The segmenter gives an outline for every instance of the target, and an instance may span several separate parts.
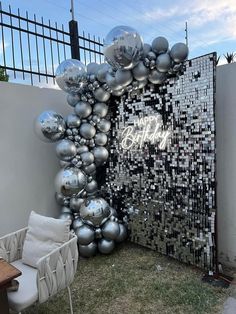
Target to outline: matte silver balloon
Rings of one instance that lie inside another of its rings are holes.
[[[81,119],[86,118],[91,114],[92,110],[92,109],[91,105],[87,102],[80,101],[75,107],[75,112]]]
[[[94,155],[90,152],[85,152],[80,155],[80,156],[84,166],[88,166],[94,162]]]
[[[65,161],[69,161],[76,155],[77,151],[77,149],[74,143],[70,140],[64,140],[66,139],[62,140],[56,145],[56,151],[57,157],[61,160]]]
[[[123,95],[125,93],[125,89],[123,88],[119,90],[116,90],[112,91],[112,95],[119,97]]]
[[[87,225],[82,225],[82,226],[76,229],[75,231],[76,237],[77,235],[77,240],[80,245],[87,245],[93,241],[95,237],[95,233],[93,228]]]
[[[89,175],[93,174],[96,170],[96,165],[93,163],[88,166],[83,167],[84,172]]]
[[[84,145],[80,146],[77,148],[77,153],[80,154],[84,153],[89,151],[89,150],[88,146]]]
[[[98,185],[96,180],[93,180],[87,184],[86,189],[87,194],[90,196],[94,195],[98,190]]]
[[[142,39],[135,29],[125,26],[117,26],[111,30],[108,34],[105,39],[104,46],[104,55],[108,63],[113,67],[117,69],[119,68],[124,69],[132,69],[138,62],[141,58],[143,54],[143,43]]]
[[[107,239],[114,240],[116,240],[120,232],[120,228],[118,223],[114,221],[107,220],[103,226],[102,228],[102,232],[103,236]]]
[[[143,50],[144,58],[148,53],[149,52],[151,51],[151,45],[146,43],[145,42],[143,46]]]
[[[105,119],[101,119],[99,123],[97,125],[98,130],[105,133],[109,131],[111,126],[111,122]]]
[[[173,62],[179,63],[185,61],[187,59],[188,53],[189,51],[187,46],[183,43],[176,43],[171,49],[170,54],[171,58],[175,61]]]
[[[74,230],[84,225],[84,223],[80,217],[76,217],[78,218],[75,218],[73,222],[72,227]]]
[[[58,218],[59,219],[66,220],[70,220],[72,222],[74,217],[73,216],[72,214],[68,213],[61,213]]]
[[[122,85],[117,82],[116,77],[111,74],[108,72],[106,75],[106,82],[110,89],[114,90],[118,90],[122,88]]]
[[[127,227],[123,224],[119,223],[120,232],[119,233],[118,237],[116,238],[116,242],[122,242],[126,239],[128,234],[127,229]]]
[[[95,114],[101,118],[105,117],[107,115],[108,111],[108,106],[104,103],[97,103],[94,105],[93,112]]]
[[[86,174],[79,169],[78,168],[69,166],[60,170],[56,176],[55,181],[56,192],[59,193],[63,194],[65,196],[72,196],[77,194],[82,191],[83,191],[87,184],[87,178]]]
[[[100,102],[106,102],[108,101],[110,97],[110,93],[104,90],[104,89],[100,87],[96,89],[93,93],[96,100]]]
[[[87,73],[88,75],[97,74],[97,72],[99,68],[99,64],[95,63],[96,62],[92,62],[88,64],[87,65]]]
[[[99,65],[97,72],[97,78],[100,82],[105,83],[106,81],[106,75],[109,69],[110,69],[110,65],[107,64],[107,63],[103,63]]]
[[[168,53],[165,53],[161,54],[157,57],[156,62],[156,67],[159,72],[168,72],[169,68],[170,69],[172,62],[170,57]]]
[[[71,107],[75,107],[78,102],[80,101],[80,97],[79,96],[75,94],[76,95],[68,94],[67,97],[67,102]]]
[[[145,66],[143,62],[144,61],[140,61],[132,70],[134,78],[139,81],[141,81],[145,80],[148,76],[150,72],[150,69]]]
[[[66,118],[66,123],[69,128],[77,128],[79,127],[81,123],[81,119],[75,114],[69,114]]]
[[[84,86],[86,79],[86,68],[84,64],[78,60],[74,59],[69,59],[64,61],[58,66],[58,67],[56,71],[56,81],[59,87],[63,90],[68,93],[75,94]]]
[[[95,160],[95,164],[99,166],[100,165],[104,164],[107,160],[109,155],[108,151],[105,147],[99,146],[100,147],[95,147],[93,150],[93,152]]]
[[[119,85],[123,87],[127,86],[132,82],[133,78],[132,72],[129,70],[118,69],[116,72],[115,77],[116,81]]]
[[[98,249],[101,253],[106,254],[110,254],[113,250],[115,247],[115,242],[112,240],[107,239],[103,238],[98,241]]]
[[[107,135],[103,133],[97,133],[95,136],[95,144],[98,146],[103,146],[107,144],[107,139],[108,141]]]
[[[81,218],[87,223],[92,224],[97,227],[101,225],[103,221],[109,217],[110,213],[110,208],[108,203],[102,198],[95,198],[88,200],[86,203],[81,206],[80,213]]]
[[[83,198],[72,197],[71,199],[70,197],[70,206],[71,210],[75,213],[79,213],[80,208],[85,201]]]
[[[155,38],[152,43],[152,50],[157,54],[166,53],[168,51],[169,45],[168,40],[164,37],[160,36],[160,37]]]
[[[66,125],[64,120],[62,116],[59,114],[53,111],[45,111],[42,113],[36,118],[35,123],[35,132],[38,137],[43,141],[48,142],[55,142],[63,138],[66,129]]]
[[[97,251],[97,243],[94,241],[92,242],[87,245],[79,245],[79,252],[82,257],[91,257],[95,255],[96,255]]]
[[[79,130],[81,135],[82,136],[86,139],[91,139],[95,136],[96,132],[96,130],[94,126],[89,123],[82,123]]]
[[[156,70],[152,70],[148,77],[149,81],[154,84],[161,84],[165,81],[166,77],[166,74],[164,73],[162,73]]]

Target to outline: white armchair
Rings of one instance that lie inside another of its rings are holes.
[[[77,237],[71,233],[69,241],[63,244],[38,260],[36,268],[23,264],[21,259],[24,241],[27,232],[27,228],[25,228],[0,238],[0,256],[20,270],[23,274],[16,279],[19,281],[19,289],[15,292],[8,292],[9,305],[12,310],[19,312],[28,307],[36,302],[42,303],[48,300],[52,296],[61,290],[67,287],[69,295],[71,313],[73,313],[70,289],[69,286],[72,282],[77,268],[78,256],[77,241]]]

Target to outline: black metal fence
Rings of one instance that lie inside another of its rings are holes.
[[[29,18],[28,12],[23,16],[18,8],[17,13],[13,13],[10,5],[7,10],[4,10],[0,1],[0,66],[4,68],[12,81],[20,82],[22,79],[34,85],[47,84],[55,84],[55,71],[59,63],[66,59],[78,57],[85,65],[91,62],[103,63],[103,56],[102,51],[103,41],[99,38],[96,39],[95,36],[87,35],[83,32],[82,35],[79,35],[76,21],[70,21],[69,26],[59,25],[56,21],[53,25],[49,19],[46,23],[42,17],[39,21],[34,14],[33,18]]]

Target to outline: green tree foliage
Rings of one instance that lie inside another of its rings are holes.
[[[0,81],[3,81],[8,82],[9,78],[9,76],[7,74],[5,69],[1,67],[0,68]]]

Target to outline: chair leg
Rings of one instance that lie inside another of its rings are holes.
[[[70,306],[70,308],[71,314],[73,314],[73,308],[72,304],[71,291],[69,286],[67,287],[68,291]]]

